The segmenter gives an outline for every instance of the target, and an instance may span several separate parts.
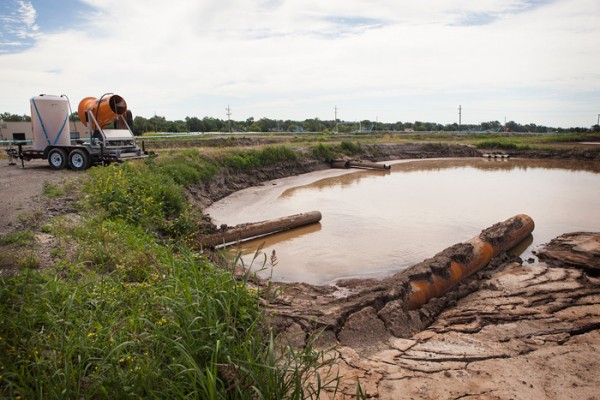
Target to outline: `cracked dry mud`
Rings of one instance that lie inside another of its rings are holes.
[[[517,263],[511,263],[493,275],[484,288],[464,298],[454,307],[443,312],[430,327],[408,339],[390,339],[388,349],[362,356],[356,351],[347,347],[338,348],[339,369],[351,394],[357,377],[364,383],[363,391],[368,395],[386,399],[457,399],[461,398],[520,399],[595,399],[599,397],[600,347],[600,289],[597,278],[588,278],[580,271],[534,265],[521,266]]]
[[[451,299],[440,299],[450,305],[425,329],[411,336],[400,338],[391,335],[381,321],[365,307],[346,320],[346,325],[335,334],[325,332],[324,347],[335,346],[330,354],[335,360],[334,372],[343,377],[337,394],[325,393],[322,398],[348,399],[356,397],[356,383],[360,381],[362,393],[368,398],[393,399],[600,399],[600,280],[596,274],[587,275],[591,267],[597,268],[600,251],[600,233],[577,234],[558,237],[541,252],[553,254],[552,264],[539,263],[524,265],[514,261],[500,264],[496,269],[478,274],[468,279],[464,286],[477,286],[479,290],[454,289],[472,292],[455,302]],[[301,288],[303,296],[288,296],[289,305],[313,299],[313,308],[320,309],[319,300],[332,294],[321,288],[320,292]],[[295,322],[287,327],[288,333],[303,334],[297,314]],[[360,328],[352,332],[352,318]],[[280,304],[273,307],[280,312],[284,307]],[[579,264],[572,263],[575,254]],[[297,293],[299,287],[289,287]]]

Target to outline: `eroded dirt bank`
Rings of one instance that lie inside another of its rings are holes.
[[[387,310],[395,301],[382,293],[391,289],[387,282],[355,281],[353,286],[343,282],[337,287],[313,287],[302,284],[284,285],[282,298],[270,307],[277,316],[275,321],[297,345],[302,345],[307,331],[326,326],[320,340],[321,347],[334,349],[330,354],[336,361],[333,372],[344,376],[336,399],[354,399],[358,381],[366,398],[400,399],[599,399],[600,383],[597,378],[600,371],[600,280],[579,268],[599,270],[600,233],[578,233],[564,235],[547,245],[540,257],[552,257],[551,265],[540,263],[522,265],[521,259],[511,259],[505,254],[494,259],[487,268],[467,279],[445,295],[428,303],[420,310],[408,312],[399,303]],[[393,323],[385,321],[391,316]],[[397,291],[407,290],[401,286]],[[326,394],[322,398],[333,398]]]

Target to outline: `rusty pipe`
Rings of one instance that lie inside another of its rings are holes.
[[[340,159],[331,161],[331,167],[334,168],[347,169],[351,168],[372,169],[387,170],[391,169],[391,165],[387,164],[380,164],[375,162],[360,160],[347,160]]]
[[[87,97],[80,101],[78,108],[78,114],[80,119],[84,124],[88,125],[88,113],[90,111],[100,126],[92,127],[92,129],[102,129],[127,112],[127,105],[124,99],[118,95],[113,94],[103,96],[99,99],[92,97]]]
[[[409,280],[409,293],[405,302],[407,310],[416,310],[433,298],[440,297],[443,293],[486,265],[495,256],[514,247],[528,236],[534,229],[534,222],[528,215],[520,214],[486,229],[479,235],[465,242],[461,249],[469,249],[466,256],[454,257],[450,256],[450,262],[441,269],[437,265],[435,269],[431,268],[432,273],[426,276],[416,276]]]
[[[200,245],[207,247],[212,247],[255,237],[274,233],[292,229],[310,224],[319,222],[323,215],[318,211],[312,211],[310,212],[297,214],[276,219],[258,222],[254,223],[242,224],[235,226],[224,231],[205,236],[199,239]]]
[[[348,169],[349,168],[353,168],[372,169],[376,169],[387,170],[391,169],[391,165],[387,164],[381,164],[374,162],[361,160],[353,161],[351,160],[346,163]]]

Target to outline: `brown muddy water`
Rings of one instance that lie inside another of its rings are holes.
[[[600,231],[600,163],[556,160],[484,159],[437,159],[394,162],[390,171],[342,170],[328,170],[268,182],[261,186],[240,191],[214,204],[206,210],[217,225],[225,223],[231,226],[239,223],[260,221],[313,210],[321,211],[323,217],[320,223],[287,232],[249,241],[230,249],[231,253],[241,252],[244,265],[258,271],[275,249],[278,264],[271,269],[268,262],[260,275],[284,282],[330,283],[337,279],[353,277],[384,277],[430,257],[449,246],[477,235],[482,229],[520,213],[529,214],[537,224],[531,238],[515,250],[523,259],[534,258],[534,249],[566,231]],[[256,250],[264,242],[260,255],[253,261]]]

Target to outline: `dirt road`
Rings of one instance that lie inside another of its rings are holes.
[[[66,178],[74,178],[81,174],[70,170],[55,171],[51,169],[46,160],[33,160],[25,163],[25,168],[21,168],[21,164],[15,165],[9,165],[7,158],[1,158],[0,163],[0,234],[4,234],[14,229],[16,223],[19,215],[33,209],[43,209],[44,205],[41,198],[45,182],[57,183]]]

